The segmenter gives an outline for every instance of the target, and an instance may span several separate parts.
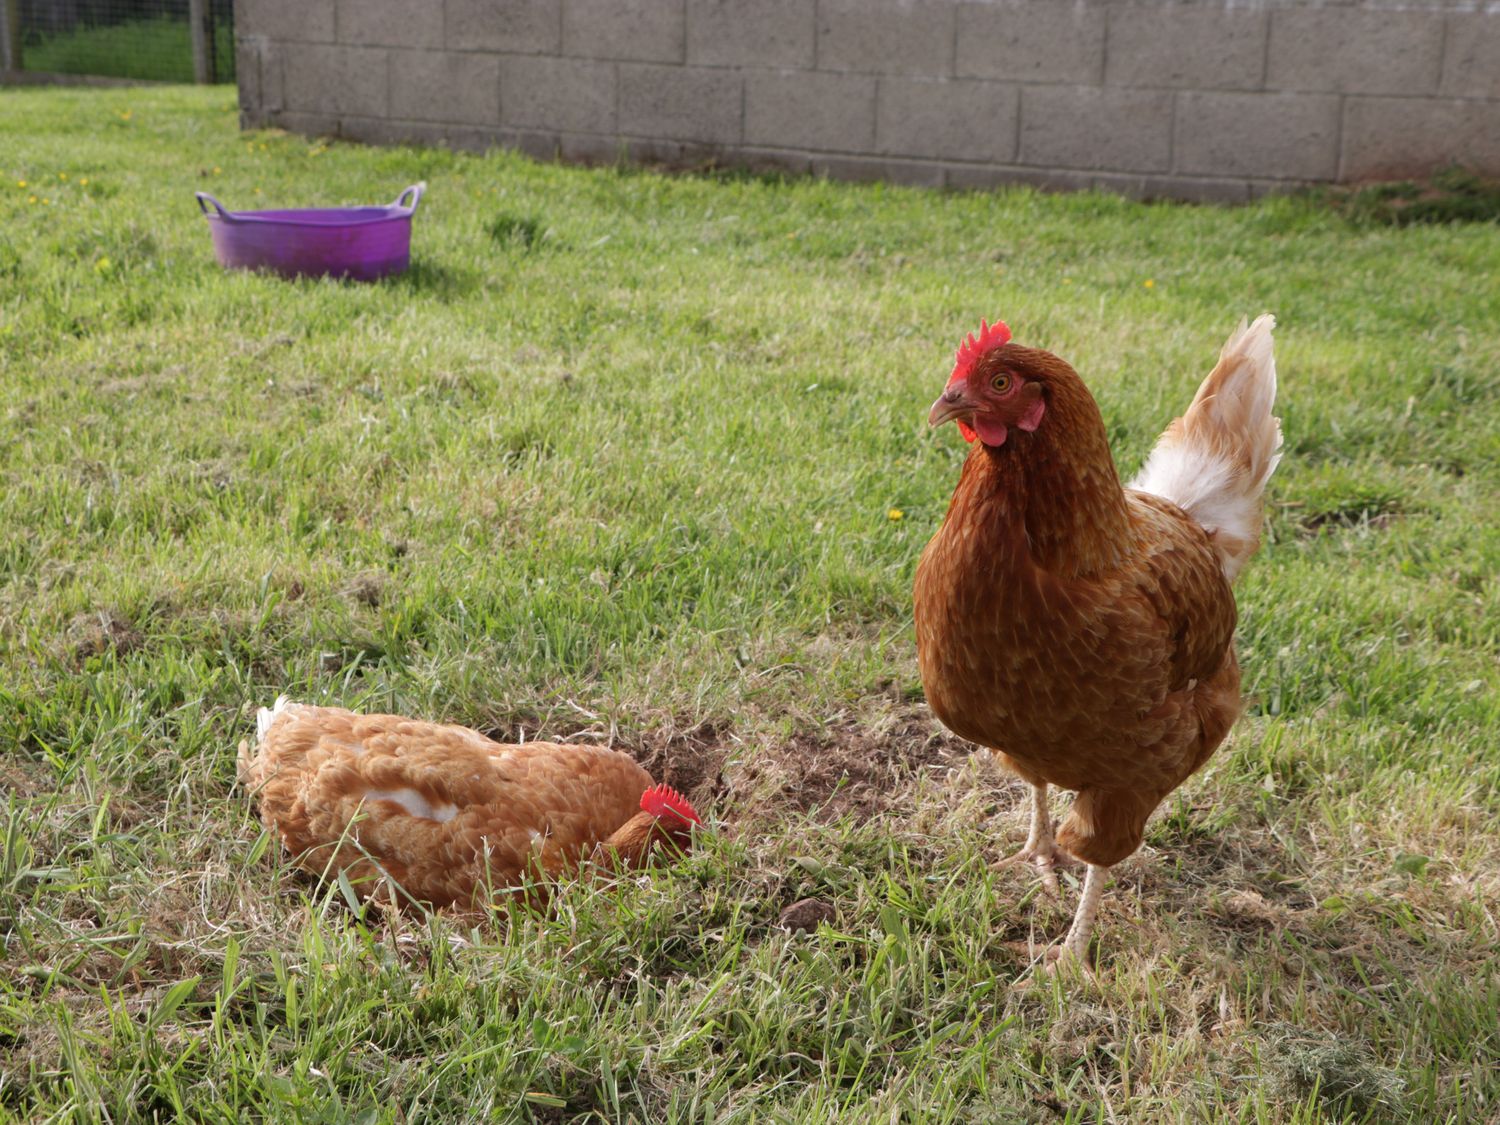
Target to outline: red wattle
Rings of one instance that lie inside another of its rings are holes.
[[[1008,435],[1008,428],[1003,422],[980,415],[974,415],[974,427],[979,437],[987,446],[998,447],[1004,444]]]

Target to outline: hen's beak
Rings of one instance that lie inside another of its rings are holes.
[[[955,418],[972,412],[974,405],[966,396],[966,383],[957,383],[947,388],[934,403],[930,411],[928,421],[930,427],[935,427]]]

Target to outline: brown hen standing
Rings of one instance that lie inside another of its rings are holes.
[[[362,899],[378,895],[435,906],[478,907],[494,893],[514,892],[531,881],[552,880],[577,872],[586,859],[605,866],[640,867],[659,848],[686,850],[699,817],[689,802],[667,786],[654,786],[648,773],[624,753],[594,746],[537,742],[506,746],[464,727],[291,703],[284,697],[257,715],[257,744],[240,746],[240,781],[259,793],[261,818],[300,867],[318,876],[344,874]]]
[[[922,555],[914,584],[919,666],[928,701],[937,717],[957,734],[996,751],[1033,788],[1032,829],[1018,860],[1033,860],[1054,889],[1059,848],[1089,864],[1082,895],[1070,932],[1053,956],[1084,961],[1108,869],[1140,847],[1147,818],[1163,799],[1207,761],[1240,713],[1240,675],[1233,647],[1236,607],[1230,583],[1259,545],[1264,487],[1279,458],[1280,426],[1271,412],[1276,390],[1271,315],[1233,333],[1184,416],[1172,422],[1131,487],[1121,487],[1095,400],[1069,364],[1047,351],[1012,344],[1005,325],[984,326],[959,349],[953,375],[928,416],[933,427],[953,418],[975,447],[967,459],[943,524]],[[1078,792],[1055,836],[1046,804],[1049,784]]]

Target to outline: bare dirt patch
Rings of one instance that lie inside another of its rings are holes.
[[[384,599],[389,580],[387,575],[383,572],[371,570],[365,570],[354,576],[342,590],[343,594],[359,604],[369,608],[378,608]]]
[[[922,773],[959,767],[973,754],[973,746],[939,728],[924,711],[913,708],[888,713],[872,723],[853,716],[828,725],[821,730],[797,732],[783,742],[764,746],[748,757],[733,784],[734,791],[744,797],[811,814],[817,820],[828,824],[850,813],[867,818],[907,802],[911,788]]]
[[[47,763],[11,755],[0,758],[0,794],[13,795],[22,798],[30,798],[50,791],[56,787],[56,774]]]
[[[70,620],[66,629],[67,646],[74,658],[80,662],[110,650],[122,656],[145,644],[145,636],[130,620],[106,608],[78,614]]]
[[[649,734],[636,746],[624,746],[656,780],[671,786],[701,806],[714,807],[725,790],[725,769],[735,745],[733,735],[727,726],[711,723],[700,723],[686,729],[669,729]]]

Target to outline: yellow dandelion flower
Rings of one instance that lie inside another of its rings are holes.
[[[84,186],[88,185],[89,181],[88,177],[81,177],[78,182],[79,186]]]
[[[111,260],[107,257],[102,257],[95,262],[94,267],[98,272],[106,272],[111,268],[112,264]]]
[[[42,203],[49,206],[52,204],[52,200],[49,198],[43,198]]]
[[[256,186],[253,190],[253,194],[257,196],[262,195],[262,189]]]
[[[24,188],[28,186],[28,182],[24,179],[17,180],[17,187]]]
[[[60,181],[65,181],[69,178],[66,172],[60,172],[57,174]]]
[[[212,170],[213,174],[220,174],[222,169],[218,166],[214,166]]]
[[[895,522],[904,519],[904,511],[897,508],[892,508],[887,511],[887,516],[890,521]]]
[[[38,197],[34,195],[30,195],[28,198],[28,202],[33,204],[38,202]]]
[[[1155,283],[1154,279],[1146,279],[1143,283],[1144,288],[1149,289],[1153,289],[1156,283]]]

